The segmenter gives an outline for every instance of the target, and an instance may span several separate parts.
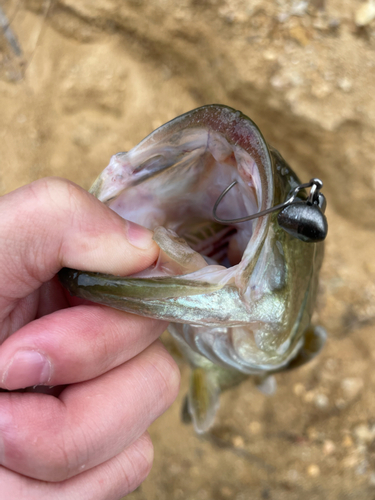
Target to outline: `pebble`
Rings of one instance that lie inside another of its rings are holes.
[[[325,440],[323,444],[323,452],[326,456],[330,455],[335,452],[336,447],[333,441],[331,440]]]
[[[307,474],[311,477],[318,477],[320,474],[320,469],[318,465],[314,464],[310,464],[307,469]]]
[[[297,25],[295,26],[290,28],[289,31],[289,35],[297,42],[303,47],[305,47],[310,41],[308,34],[308,32],[301,26]]]
[[[294,384],[293,391],[296,396],[300,396],[304,395],[306,391],[304,385],[300,383]]]
[[[304,399],[304,401],[308,403],[311,403],[314,399],[314,393],[313,391],[309,391],[305,394]]]
[[[316,428],[312,427],[310,427],[307,429],[307,433],[309,440],[314,441],[319,437],[319,434]]]
[[[351,80],[350,80],[346,77],[339,79],[337,82],[339,88],[345,92],[350,92],[350,91],[352,88],[353,84]]]
[[[375,18],[375,0],[369,0],[364,4],[363,4],[356,10],[355,15],[355,22],[358,27],[362,27],[367,25],[371,23]]]
[[[369,426],[365,424],[362,424],[357,426],[354,430],[354,434],[356,438],[360,444],[369,443],[375,438],[375,427],[369,428]]]
[[[327,408],[329,404],[329,400],[327,396],[323,394],[316,394],[314,398],[314,402],[316,407],[320,409],[325,409]]]
[[[299,475],[298,471],[294,469],[290,469],[289,471],[288,469],[287,476],[288,480],[294,482],[298,481],[299,477]]]
[[[343,461],[342,462],[343,467],[351,468],[357,466],[361,460],[356,454],[350,454],[349,456],[345,457]]]
[[[235,436],[232,441],[234,447],[237,448],[244,448],[244,441],[242,437],[240,436]]]
[[[348,435],[345,435],[342,441],[342,446],[346,448],[352,447],[354,444],[352,439],[350,435],[346,434]]]
[[[310,2],[303,0],[302,1],[298,1],[293,3],[289,14],[297,16],[302,16],[306,14],[306,11]]]
[[[343,379],[341,383],[341,387],[343,391],[343,393],[346,398],[351,400],[355,398],[361,391],[364,385],[363,381],[361,378],[357,377],[352,377],[354,378],[347,378]]]

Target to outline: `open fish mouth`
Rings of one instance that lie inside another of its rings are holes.
[[[154,239],[161,249],[158,261],[146,270],[125,278],[65,269],[60,272],[61,282],[74,294],[90,300],[138,314],[172,321],[171,331],[182,342],[214,363],[246,373],[278,370],[294,358],[303,344],[303,334],[310,322],[322,252],[320,243],[306,244],[288,234],[279,227],[275,214],[239,224],[222,224],[214,220],[213,207],[218,197],[231,182],[237,180],[237,186],[229,192],[220,206],[219,213],[223,219],[232,219],[265,210],[284,200],[287,194],[299,184],[299,180],[276,151],[269,148],[256,125],[243,114],[226,106],[210,105],[189,112],[160,127],[129,152],[116,154],[91,188],[93,194],[121,216],[154,231]]]
[[[173,239],[172,231],[185,241],[193,251],[201,255],[206,261],[196,258],[195,266],[170,270],[164,265],[148,271],[147,276],[186,274],[205,266],[210,267],[204,271],[208,281],[217,281],[214,275],[219,270],[212,265],[230,268],[242,262],[249,262],[247,247],[255,249],[254,243],[259,244],[267,225],[267,220],[259,222],[257,230],[252,222],[227,226],[214,221],[213,206],[223,189],[235,179],[239,184],[227,197],[219,212],[227,219],[270,208],[273,200],[273,176],[270,155],[266,144],[255,124],[240,113],[223,106],[208,106],[181,116],[158,129],[128,153],[120,153],[113,157],[109,165],[91,188],[91,192],[121,216],[153,230],[160,226],[166,228]],[[166,244],[173,253],[173,243],[167,244],[167,238],[156,232],[155,239],[162,249]],[[253,238],[254,231],[260,236],[256,243]],[[178,241],[174,239],[175,253],[178,252]],[[189,257],[194,261],[192,252]]]

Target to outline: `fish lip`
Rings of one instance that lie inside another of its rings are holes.
[[[250,154],[254,154],[255,148],[250,145],[250,138],[262,150],[263,156],[257,163],[262,183],[262,192],[266,194],[265,200],[260,209],[264,210],[271,207],[274,201],[273,160],[269,147],[262,133],[254,121],[240,111],[222,104],[209,104],[191,110],[165,123],[153,131],[128,153],[133,153],[143,148],[149,143],[155,144],[170,132],[177,132],[187,128],[193,128],[206,127],[208,132],[212,131],[221,133],[230,144],[241,147]],[[121,152],[112,156],[110,163],[98,178],[90,190],[102,202],[106,203],[118,196],[120,192],[112,192],[106,196],[100,195],[100,190],[96,187],[94,193],[93,189],[102,179],[101,188],[105,181],[102,176],[110,166],[121,162],[121,160],[127,153]],[[240,128],[244,122],[248,130]],[[126,185],[125,189],[132,186]],[[246,130],[248,135],[243,134]]]

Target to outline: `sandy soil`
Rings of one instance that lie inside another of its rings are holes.
[[[222,404],[214,430],[204,438],[197,437],[191,427],[180,423],[180,407],[186,388],[188,369],[180,360],[183,383],[178,402],[150,428],[156,450],[155,465],[147,481],[129,497],[133,500],[187,500],[310,499],[371,500],[375,499],[375,373],[371,373],[375,354],[375,163],[374,140],[375,108],[375,24],[362,2],[313,0],[308,1],[236,0],[157,0],[149,3],[143,0],[31,0],[23,3],[15,0],[1,2],[23,52],[19,57],[4,39],[0,40],[0,194],[45,175],[61,175],[87,188],[114,153],[130,149],[157,126],[184,112],[206,103],[220,102],[240,109],[258,123],[267,140],[280,151],[304,181],[316,176],[323,178],[328,204],[329,232],[315,320],[329,331],[329,340],[322,354],[313,363],[293,372],[277,376],[278,392],[270,398],[258,392],[250,380],[222,396]],[[365,13],[365,26],[359,26],[359,8]]]

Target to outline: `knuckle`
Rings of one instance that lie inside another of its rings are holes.
[[[69,211],[73,212],[81,205],[85,198],[84,194],[84,190],[72,182],[68,180],[56,177],[47,177],[34,182],[29,185],[29,188],[39,203],[41,209],[48,208],[47,213],[54,212],[53,208],[55,207],[57,214]],[[55,212],[52,216],[56,216]]]
[[[153,368],[156,372],[157,377],[154,379],[157,385],[159,397],[159,403],[161,407],[161,411],[165,411],[174,401],[177,397],[180,385],[180,372],[178,366],[161,342],[157,341],[154,345],[156,350],[152,362]]]
[[[123,484],[123,488],[122,495],[126,495],[138,487],[147,477],[151,470],[153,463],[154,452],[153,445],[147,432],[140,438],[125,452],[126,462],[122,463],[122,476],[126,478],[126,480]]]
[[[115,499],[126,496],[137,488],[147,477],[152,467],[154,451],[151,440],[147,432],[128,448],[123,451],[118,455],[104,465],[104,470],[107,482],[111,488],[111,493],[104,498]]]
[[[136,442],[138,454],[137,465],[139,483],[144,481],[150,472],[152,468],[154,456],[154,449],[153,444],[151,438],[148,433],[146,433]]]
[[[76,453],[72,452],[64,443],[55,442],[53,448],[48,448],[41,453],[39,458],[40,462],[39,467],[38,479],[49,482],[59,482],[64,481],[76,474],[72,458],[76,456]]]
[[[70,456],[65,443],[65,418],[57,399],[52,401],[42,397],[36,405],[34,397],[9,397],[3,399],[0,409],[4,422],[8,421],[8,425],[1,426],[1,434],[6,436],[4,458],[2,465],[10,469],[16,470],[25,475],[39,480],[51,482],[60,481],[67,478],[71,469],[69,460]],[[44,416],[42,426],[37,418],[38,412]]]

